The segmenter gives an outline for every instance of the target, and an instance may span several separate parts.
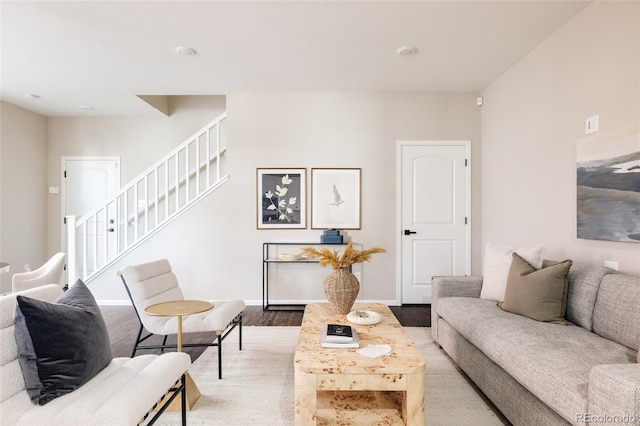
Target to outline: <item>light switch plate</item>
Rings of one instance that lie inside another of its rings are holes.
[[[599,115],[595,115],[586,119],[585,124],[585,133],[588,134],[594,133],[598,131],[599,129]]]

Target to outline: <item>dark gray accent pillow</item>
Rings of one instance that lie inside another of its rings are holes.
[[[566,323],[563,318],[566,304],[568,282],[566,277],[573,261],[567,260],[552,266],[537,270],[520,256],[514,253],[508,276],[504,302],[499,305],[503,310],[522,315],[539,321],[561,323]]]
[[[46,302],[24,296],[17,296],[17,301],[14,322],[20,364],[22,368],[28,394],[35,404],[43,405],[58,397],[71,392],[83,385],[110,363],[112,356],[108,332],[99,308],[91,292],[82,281],[78,280],[68,291],[61,295],[55,303]]]

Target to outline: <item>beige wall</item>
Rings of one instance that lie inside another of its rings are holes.
[[[227,96],[228,126],[228,171],[231,179],[222,188],[168,227],[148,244],[104,274],[91,286],[97,297],[103,299],[121,299],[126,297],[120,286],[114,287],[115,271],[122,265],[150,260],[159,257],[168,257],[190,296],[197,297],[239,297],[251,302],[260,302],[262,294],[262,242],[267,241],[319,241],[321,230],[256,230],[256,169],[265,167],[292,168],[332,167],[362,168],[362,229],[347,234],[366,247],[379,246],[386,248],[389,253],[377,255],[363,267],[360,299],[396,302],[396,141],[416,139],[471,139],[474,152],[479,149],[480,113],[475,103],[477,94],[334,93],[232,93]],[[288,289],[302,297],[322,299],[322,279],[330,272],[314,265],[305,265],[291,272],[305,278]],[[310,177],[306,186],[310,190]]]
[[[170,116],[158,114],[148,117],[53,117],[48,119],[48,132],[47,181],[49,186],[61,187],[63,183],[61,158],[67,156],[89,157],[93,156],[120,157],[121,165],[121,184],[124,185],[189,137],[225,110],[225,96],[171,96],[169,100]],[[47,231],[48,251],[58,251],[62,249],[61,239],[62,231],[61,195],[50,196],[47,208]]]
[[[0,102],[0,257],[1,261],[10,263],[11,273],[0,274],[0,293],[10,291],[12,272],[24,272],[24,265],[29,264],[34,270],[47,260],[46,241],[46,205],[47,201],[46,162],[46,118],[8,103]]]
[[[230,181],[219,191],[96,280],[91,286],[99,300],[123,300],[126,296],[114,272],[121,266],[168,256],[191,297],[240,297],[253,302],[261,299],[261,243],[270,240],[318,240],[319,230],[257,231],[255,213],[255,168],[262,167],[362,167],[363,185],[362,230],[349,232],[353,239],[367,246],[380,245],[389,251],[365,265],[361,298],[391,301],[395,298],[396,255],[395,238],[395,149],[397,140],[426,139],[463,139],[472,140],[472,273],[481,274],[483,247],[488,242],[517,246],[546,243],[552,258],[601,263],[605,260],[617,261],[622,271],[640,273],[640,244],[580,240],[576,239],[575,164],[576,141],[584,137],[584,118],[598,113],[603,133],[640,120],[639,4],[630,2],[594,2],[483,91],[484,107],[475,107],[476,94],[416,93],[232,93],[227,96]],[[39,263],[60,247],[60,202],[58,196],[45,194],[46,186],[60,186],[60,157],[79,155],[121,156],[123,184],[225,108],[224,98],[175,98],[171,117],[105,118],[44,118],[2,103],[0,243],[2,257],[8,252],[6,242],[25,237],[23,227],[31,227],[35,237],[23,241],[30,255],[37,253],[40,259],[15,258],[16,264]],[[41,226],[45,203],[49,220],[45,231]],[[6,141],[28,140],[27,147]],[[26,184],[29,200],[19,197]],[[16,208],[18,198],[28,209]],[[310,291],[320,295],[319,284]],[[27,173],[22,181],[13,178]],[[298,272],[308,276],[309,268]]]
[[[600,114],[600,128],[603,133],[640,120],[640,33],[640,4],[636,2],[595,2],[555,33],[485,90],[482,111],[482,227],[482,247],[487,242],[515,246],[527,246],[542,242],[548,245],[550,258],[561,259],[568,258],[600,264],[605,260],[617,261],[621,271],[640,273],[640,244],[576,239],[576,141],[585,137],[585,118]]]

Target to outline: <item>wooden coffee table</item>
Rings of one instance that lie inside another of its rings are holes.
[[[305,311],[295,355],[295,425],[354,424],[389,424],[424,425],[425,360],[388,307],[382,304],[355,304],[352,310],[369,310],[382,314],[382,321],[376,325],[364,326],[349,323],[344,314],[332,314],[328,304],[307,304]],[[362,348],[370,344],[389,344],[393,354],[373,359],[358,354],[355,349],[333,349],[320,347],[320,332],[327,323],[350,324],[356,328]]]

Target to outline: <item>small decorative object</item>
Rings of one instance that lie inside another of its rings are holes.
[[[365,250],[352,249],[352,242],[349,242],[343,253],[325,248],[316,249],[311,247],[307,247],[302,250],[302,254],[308,258],[318,258],[320,266],[325,267],[328,263],[332,266],[334,270],[324,281],[323,288],[325,293],[334,313],[341,314],[347,314],[351,309],[358,294],[360,285],[356,277],[350,272],[349,268],[354,264],[369,261],[373,254],[385,252],[384,249],[377,247]]]
[[[363,311],[355,310],[357,311],[352,311],[347,314],[347,319],[349,322],[361,325],[373,325],[377,324],[381,321],[382,317],[379,313],[371,311]]]
[[[277,255],[277,259],[279,260],[290,261],[294,261],[298,260],[302,258],[302,256],[303,255],[299,254],[282,253]]]
[[[329,229],[330,230],[325,230],[321,236],[321,243],[324,244],[342,244],[343,242],[343,236],[341,235],[339,230]]]

